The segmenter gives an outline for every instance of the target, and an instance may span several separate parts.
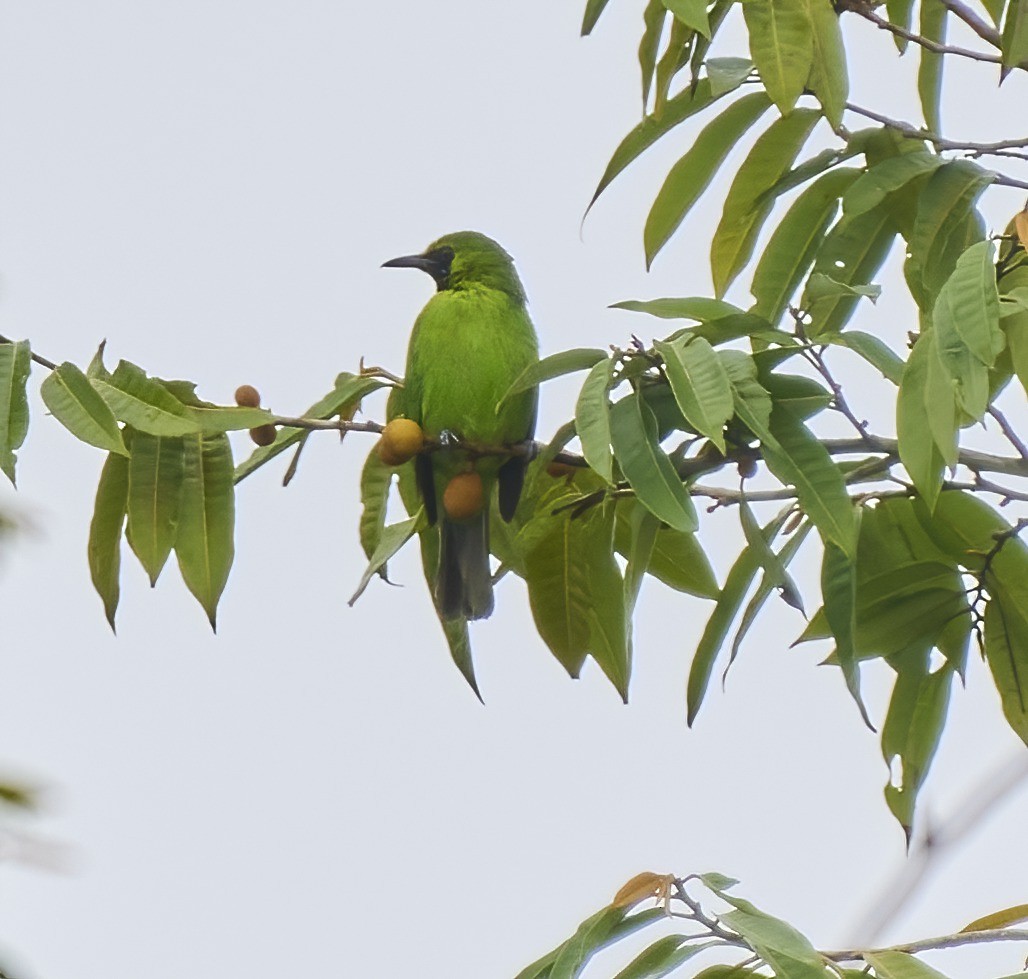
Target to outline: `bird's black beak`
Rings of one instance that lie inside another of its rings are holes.
[[[439,248],[423,254],[417,255],[403,256],[384,262],[382,267],[395,268],[414,268],[419,269],[431,275],[440,289],[444,288],[449,277],[454,254],[450,248]]]

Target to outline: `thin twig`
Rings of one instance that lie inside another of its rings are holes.
[[[1028,448],[1022,440],[1001,411],[994,406],[990,406],[988,410],[989,414],[997,421],[1003,433],[1018,452],[1023,459],[1028,459]]]
[[[874,949],[852,949],[836,951],[823,951],[819,954],[836,962],[862,960],[865,955],[896,951],[911,954],[928,951],[978,944],[1010,941],[1017,942],[1028,942],[1028,930],[1010,929],[993,929],[982,931],[959,933]]]
[[[868,6],[861,2],[847,4],[846,9],[850,10],[874,24],[879,28],[920,46],[933,53],[954,55],[985,63],[1001,64],[1003,60],[1000,56],[940,43],[907,30],[884,19],[878,15]]]
[[[1001,40],[999,32],[984,21],[972,10],[965,5],[959,0],[941,0],[942,4],[952,13],[966,24],[982,39],[996,48],[1001,48]]]

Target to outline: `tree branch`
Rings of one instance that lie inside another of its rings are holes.
[[[58,366],[56,363],[30,350],[31,360],[50,370],[56,370]],[[16,341],[0,334],[0,343],[9,344],[14,344]]]
[[[1001,38],[999,32],[984,21],[972,10],[959,0],[941,0],[942,4],[952,13],[966,24],[982,39],[997,49],[1001,48]]]
[[[997,422],[1004,435],[1017,451],[1022,459],[1028,459],[1028,448],[1022,440],[1001,411],[994,406],[990,406],[988,412]]]
[[[853,949],[838,951],[821,951],[822,956],[837,962],[862,960],[865,955],[893,951],[915,954],[926,951],[958,947],[968,945],[1008,941],[1021,942],[1028,942],[1028,930],[1008,929],[994,929],[985,931],[959,933],[902,944],[872,949]]]
[[[1001,64],[1003,60],[1000,56],[944,44],[928,39],[889,22],[878,15],[865,3],[859,0],[846,4],[844,8],[854,12],[864,19],[874,24],[880,29],[919,45],[929,51],[939,54],[950,54],[985,63]]]

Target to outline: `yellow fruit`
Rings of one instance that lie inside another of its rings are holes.
[[[271,424],[266,424],[250,429],[249,434],[253,442],[260,446],[266,446],[271,444],[275,441],[277,434],[277,430],[275,426]]]
[[[420,426],[414,421],[404,418],[396,418],[386,424],[378,445],[379,455],[387,465],[395,466],[404,463],[422,451],[424,444],[424,434]]]
[[[245,407],[256,408],[260,406],[260,395],[256,388],[248,384],[244,384],[237,388],[235,395],[235,401],[238,406]]]
[[[484,493],[482,479],[477,472],[471,471],[455,475],[446,486],[443,496],[443,507],[448,517],[454,520],[463,520],[471,518],[481,512],[484,506]]]

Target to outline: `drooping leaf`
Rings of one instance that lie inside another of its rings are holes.
[[[236,406],[188,406],[188,414],[203,434],[217,434],[232,431],[240,431],[257,427],[271,423],[274,416],[271,412],[264,409]]]
[[[653,88],[654,92],[653,111],[658,117],[662,114],[670,94],[671,85],[674,79],[687,63],[691,46],[697,36],[696,30],[677,17],[672,17],[670,29],[664,51],[655,67]],[[701,16],[706,23],[706,6],[704,0],[700,0]]]
[[[838,282],[854,285],[862,285],[870,283],[885,259],[896,236],[896,230],[887,209],[882,206],[851,220],[842,219],[828,232],[814,262],[813,271],[826,274]],[[819,337],[823,334],[840,331],[850,319],[858,302],[858,297],[839,296],[838,299],[821,302],[811,315],[811,320],[805,329],[809,337]]]
[[[384,527],[374,551],[354,593],[348,601],[348,605],[353,606],[366,589],[370,582],[396,553],[423,527],[426,521],[423,510],[419,509],[416,513],[404,521]]]
[[[775,553],[766,539],[747,500],[743,498],[739,503],[740,519],[747,545],[752,548],[764,575],[764,582],[772,589],[778,589],[786,603],[803,613],[803,605],[800,593],[787,569],[787,561]]]
[[[74,364],[65,361],[47,376],[42,383],[40,393],[44,403],[53,415],[76,437],[90,445],[123,455],[128,454],[120,429],[111,409],[91,384],[87,376]]]
[[[26,385],[31,366],[31,354],[28,340],[12,343],[0,342],[0,469],[15,485],[16,450],[20,448],[27,434],[29,418]]]
[[[613,377],[614,361],[608,358],[595,364],[587,376],[576,403],[575,418],[576,431],[582,446],[583,454],[590,467],[608,483],[613,481],[611,445],[609,393]]]
[[[660,0],[648,0],[643,16],[644,28],[638,51],[638,56],[642,79],[642,100],[644,117],[647,110],[657,59],[661,37],[668,12]]]
[[[1028,11],[1021,0],[1012,0],[1007,8],[1001,39],[1001,50],[1003,69],[1001,73],[1001,81],[1012,68],[1028,63]]]
[[[175,550],[183,580],[206,612],[212,628],[216,628],[216,609],[230,571],[234,555],[234,499],[232,455],[228,437],[223,434],[211,436],[192,435],[184,438],[184,471],[175,544]]]
[[[612,445],[618,462],[626,479],[632,487],[639,501],[661,520],[679,531],[691,532],[697,528],[696,514],[689,495],[669,458],[658,443],[656,421],[652,412],[639,394],[634,394],[618,403],[610,415]]]
[[[691,85],[695,85],[699,78],[700,69],[706,64],[711,42],[734,3],[734,0],[715,0],[708,12],[708,20],[710,28],[709,37],[699,33],[696,39],[690,59],[690,65]],[[711,89],[717,94],[718,88]]]
[[[757,437],[763,440],[770,439],[769,424],[772,406],[770,395],[757,379],[757,367],[753,357],[737,350],[725,350],[718,353],[732,386],[735,415]]]
[[[771,104],[764,93],[752,93],[737,100],[703,129],[692,143],[689,150],[671,169],[648,214],[644,231],[644,240],[647,268],[652,264],[654,258],[678,228],[694,204],[710,184],[728,153]]]
[[[886,0],[886,10],[889,22],[906,31],[910,31],[914,0]],[[901,55],[907,50],[908,39],[893,33],[893,39]]]
[[[550,969],[549,979],[577,979],[591,957],[607,944],[613,928],[625,918],[625,909],[612,906],[608,906],[581,923],[573,936],[565,943]]]
[[[749,0],[742,6],[749,38],[750,52],[768,94],[783,116],[792,111],[807,82],[813,64],[813,48],[812,29],[804,0]]]
[[[1028,904],[1019,904],[976,919],[960,930],[963,933],[995,929],[1008,927],[1028,920]]]
[[[821,580],[824,614],[836,643],[835,653],[848,689],[856,704],[866,725],[874,731],[861,695],[856,637],[857,625],[857,585],[854,555],[847,554],[833,543],[825,543]]]
[[[869,167],[865,173],[856,180],[843,196],[843,212],[845,220],[851,220],[881,207],[890,195],[901,190],[914,180],[938,169],[944,161],[941,157],[925,152],[913,152],[889,157]]]
[[[881,372],[883,376],[894,384],[899,385],[902,375],[904,363],[887,345],[876,336],[856,330],[849,330],[841,333],[830,333],[823,336],[825,343],[846,347],[852,350]]]
[[[773,205],[773,200],[762,200],[762,195],[787,171],[821,115],[819,111],[810,109],[797,109],[788,116],[777,120],[759,137],[750,152],[737,171],[728,193],[721,218],[711,244],[711,265],[716,297],[721,298],[750,256],[757,236]]]
[[[1028,745],[1028,623],[1023,609],[1010,608],[1008,598],[1000,592],[988,602],[985,613],[985,652],[1001,701],[1004,715],[1014,732]]]
[[[756,302],[752,311],[764,317],[773,325],[778,323],[789,301],[814,259],[827,231],[838,213],[838,200],[860,172],[853,168],[844,168],[826,173],[798,197],[775,230],[755,269],[751,290]]]
[[[839,22],[839,16],[830,0],[804,0],[812,36],[812,62],[807,86],[816,96],[829,123],[836,129],[841,126],[849,90],[849,83],[844,44]]]
[[[120,592],[119,582],[121,541],[126,514],[128,491],[128,459],[121,454],[109,453],[100,475],[88,539],[88,561],[92,582],[103,603],[107,620],[113,631]]]
[[[585,36],[589,35],[595,26],[610,0],[587,0],[581,28],[581,35]]]
[[[607,187],[624,169],[662,136],[689,117],[703,110],[727,92],[713,95],[709,79],[702,79],[694,86],[687,89],[667,102],[659,118],[650,114],[624,138],[616,149],[603,174],[587,208],[587,212]],[[743,79],[739,78],[738,85]]]
[[[512,397],[537,386],[541,383],[571,373],[591,369],[599,362],[609,358],[609,352],[600,349],[586,348],[578,348],[559,352],[541,359],[525,369],[507,390],[496,406],[497,414]]]
[[[149,577],[151,586],[155,585],[176,541],[180,503],[185,472],[184,444],[182,438],[169,438],[133,432],[129,465],[129,483],[127,537],[131,547]]]
[[[627,560],[624,577],[625,593],[625,606],[629,617],[634,610],[643,579],[649,567],[661,522],[649,511],[643,507],[637,505],[628,517],[629,529],[629,539],[626,556]]]
[[[685,418],[697,431],[710,439],[722,453],[726,452],[723,430],[734,411],[733,391],[728,376],[718,356],[708,342],[701,337],[687,335],[670,342],[657,341],[654,346],[664,362],[665,371],[675,399]]]
[[[941,99],[944,55],[919,47],[919,63],[917,85],[923,116],[927,129],[935,133],[941,133]],[[946,37],[948,8],[939,0],[921,0],[919,36],[940,44],[945,42]]]
[[[379,545],[386,521],[388,497],[393,475],[392,469],[383,463],[377,451],[373,448],[369,453],[362,469],[360,484],[362,511],[359,526],[360,541],[366,557],[370,560]],[[379,571],[382,577],[386,577],[386,569],[384,565]]]
[[[927,647],[909,650],[895,661],[898,672],[881,737],[882,753],[887,765],[898,766],[898,783],[891,781],[885,786],[885,797],[891,811],[910,840],[917,796],[927,774],[941,737],[945,721],[954,670],[949,662],[934,673],[929,672],[929,656]]]
[[[716,658],[740,609],[752,582],[760,567],[759,557],[752,548],[748,547],[741,552],[731,569],[717,602],[705,627],[692,661],[687,688],[687,723],[691,727],[697,715],[707,689]],[[761,533],[769,544],[780,530],[788,516],[790,509],[785,509],[761,529]]]

